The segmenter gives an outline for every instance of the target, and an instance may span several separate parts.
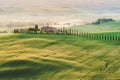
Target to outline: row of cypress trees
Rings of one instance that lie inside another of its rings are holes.
[[[74,35],[81,36],[81,37],[93,39],[104,40],[116,41],[120,41],[120,36],[116,35],[109,34],[95,33],[81,32],[80,32],[77,30],[69,29],[61,28],[61,32],[64,32],[60,34],[65,34],[66,36],[66,34],[70,35]]]

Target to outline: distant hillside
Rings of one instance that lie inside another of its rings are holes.
[[[113,32],[120,31],[120,22],[118,21],[116,22],[109,22],[97,24],[88,24],[79,26],[75,26],[71,27],[73,29],[84,32]]]

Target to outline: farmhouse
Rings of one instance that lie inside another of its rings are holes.
[[[99,19],[93,24],[98,24],[106,22],[112,22],[116,21],[111,18],[107,18],[109,19]]]
[[[61,32],[57,29],[53,27],[45,26],[44,25],[41,29],[42,32],[51,33],[58,33]]]

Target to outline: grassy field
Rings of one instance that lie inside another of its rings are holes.
[[[114,22],[109,22],[98,24],[90,24],[78,26],[75,26],[71,27],[72,29],[77,30],[81,32],[96,32],[94,33],[99,32],[99,33],[102,32],[116,32],[120,31],[120,22],[118,21]]]
[[[109,35],[120,36],[120,32],[104,32],[102,33],[95,33],[98,34],[104,34]]]
[[[76,36],[60,35],[54,35],[48,34],[50,35],[44,34],[17,34],[13,35],[5,35],[0,36],[0,80],[104,80],[106,79],[111,80],[120,79],[120,46],[118,42],[94,40],[87,39]]]
[[[101,33],[91,33],[87,34],[89,33],[86,34],[89,39],[92,38],[90,39],[102,40],[106,40],[115,41],[119,41],[120,37],[120,32],[105,32]],[[83,34],[82,33],[82,35],[83,35]]]

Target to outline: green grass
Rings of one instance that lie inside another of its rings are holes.
[[[113,36],[115,36],[120,37],[120,32],[104,32],[102,33],[94,33],[97,34],[99,36],[100,35]]]
[[[120,46],[118,42],[106,41],[96,40],[92,40],[84,38],[82,38],[78,36],[58,35],[54,35],[50,34],[49,35],[45,34],[13,34],[15,35],[0,36],[0,80],[95,80],[116,79],[120,79],[120,51]]]
[[[71,27],[72,29],[77,30],[81,32],[96,32],[94,33],[99,32],[116,32],[120,31],[120,22],[118,21],[114,22],[109,22],[98,24],[88,24],[79,26],[75,26]]]
[[[84,34],[84,37],[86,37],[90,39],[92,39],[96,40],[94,39],[99,40],[104,40],[117,41],[119,42],[120,32],[105,32],[101,33],[91,33],[87,34],[89,33]],[[83,36],[83,32],[82,34],[79,35]]]

